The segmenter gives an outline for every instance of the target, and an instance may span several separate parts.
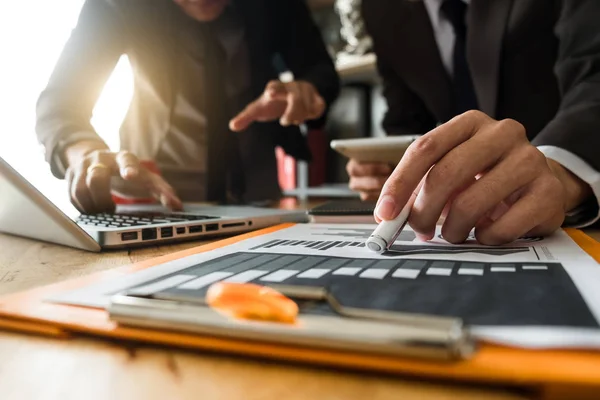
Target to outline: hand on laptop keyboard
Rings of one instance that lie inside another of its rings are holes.
[[[142,165],[136,156],[128,152],[113,153],[104,149],[97,149],[98,145],[83,142],[67,147],[67,157],[69,164],[66,175],[69,185],[69,190],[71,201],[78,210],[83,213],[114,212],[115,206],[111,194],[111,180],[115,177],[121,178],[133,188],[137,187],[149,192],[155,198],[159,200],[164,206],[174,210],[182,210],[183,206],[172,187],[159,175]]]

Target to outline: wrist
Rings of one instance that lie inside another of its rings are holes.
[[[64,158],[66,162],[66,167],[77,164],[84,158],[90,154],[95,151],[108,151],[109,149],[107,145],[104,142],[95,140],[86,140],[78,142],[68,145],[64,150]]]
[[[559,163],[551,159],[548,159],[548,164],[551,170],[563,185],[565,203],[564,201],[565,214],[575,209],[587,201],[593,194],[593,192],[589,184],[588,184]]]

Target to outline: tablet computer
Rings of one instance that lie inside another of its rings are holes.
[[[371,138],[344,139],[340,140],[333,140],[330,144],[331,148],[348,158],[354,159],[361,162],[380,162],[394,164],[398,163],[411,143],[422,135],[403,135],[401,136],[395,136]]]

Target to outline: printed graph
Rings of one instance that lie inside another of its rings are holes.
[[[522,253],[527,253],[531,252],[533,257],[539,260],[538,254],[529,247],[494,247],[443,245],[395,244],[383,255],[390,258],[411,255],[429,255],[433,254],[444,255],[451,255],[468,253],[497,256],[501,256]],[[278,249],[284,249],[292,251],[295,248],[304,248],[325,251],[335,248],[354,248],[365,247],[365,241],[331,241],[317,240],[313,241],[307,240],[278,239],[269,241],[263,244],[251,248],[251,250]]]
[[[444,254],[448,255],[455,254],[473,253],[477,254],[497,256],[534,252],[536,258],[539,259],[539,255],[529,247],[489,247],[475,246],[453,245],[444,246],[444,245],[435,246],[427,245],[413,245],[393,244],[390,248],[384,255],[389,257],[411,255]]]
[[[272,240],[266,243],[251,248],[251,250],[268,249],[272,249],[286,247],[295,247],[308,248],[325,251],[335,247],[343,248],[344,247],[365,247],[365,242],[353,241],[317,241],[295,240],[289,240],[282,239],[278,240]]]
[[[373,228],[366,229],[360,228],[343,228],[323,226],[323,227],[316,226],[310,228],[310,234],[317,236],[331,236],[349,238],[365,241],[373,232]],[[411,230],[404,230],[397,239],[400,241],[412,241],[416,239],[415,233]]]
[[[203,298],[210,284],[221,281],[273,285],[325,287],[345,306],[372,309],[462,317],[467,323],[479,325],[537,325],[597,327],[597,323],[568,275],[560,263],[493,263],[408,259],[363,259],[296,254],[276,254],[264,252],[240,252],[214,259],[185,269],[131,289],[132,294],[169,299]],[[316,308],[314,312],[323,313],[323,309]]]

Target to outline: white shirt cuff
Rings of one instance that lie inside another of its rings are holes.
[[[536,147],[547,157],[559,163],[588,184],[589,184],[596,198],[598,206],[597,211],[593,214],[591,214],[581,221],[569,226],[576,228],[580,228],[588,226],[600,220],[600,172],[596,170],[578,156],[565,149],[554,146],[545,145]]]

